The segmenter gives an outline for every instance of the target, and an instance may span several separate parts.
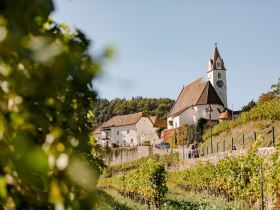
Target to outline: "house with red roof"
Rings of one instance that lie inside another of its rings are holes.
[[[156,130],[159,128],[156,126],[160,126],[166,124],[156,116],[152,117],[147,116],[141,112],[132,114],[125,115],[121,115],[113,117],[107,121],[97,128],[94,132],[95,137],[102,146],[108,145],[109,146],[115,145],[122,146],[135,146],[140,144],[144,141],[148,141],[152,144],[158,143],[160,140],[158,136]]]

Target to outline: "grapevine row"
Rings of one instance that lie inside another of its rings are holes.
[[[104,177],[110,177],[120,173],[132,170],[137,168],[141,165],[145,164],[150,159],[154,160],[155,162],[163,164],[166,167],[178,163],[179,159],[179,154],[177,153],[172,153],[170,154],[161,155],[157,154],[150,156],[141,158],[130,162],[124,163],[120,165],[112,166],[108,166],[108,168],[104,171],[103,176]]]
[[[151,159],[144,164],[142,164],[139,168],[132,170],[121,176],[114,176],[110,178],[104,178],[99,180],[98,186],[102,188],[108,188],[106,187],[112,188],[116,190],[124,195],[128,196],[136,200],[143,200],[154,205],[159,208],[161,205],[167,191],[166,182],[165,178],[166,172],[163,165],[158,163]]]
[[[256,154],[257,148],[260,143],[258,139],[246,156],[238,157],[239,158],[233,157],[219,161],[216,165],[209,162],[199,163],[192,167],[184,171],[174,172],[168,174],[168,181],[187,190],[200,191],[207,191],[212,194],[221,195],[225,195],[230,200],[241,200],[253,206],[260,202],[261,197],[260,178],[262,175],[263,183],[263,189],[266,202],[274,205],[275,208],[280,208],[280,195],[279,191],[280,187],[280,176],[279,151],[266,157],[261,157]],[[264,168],[260,171],[260,165]]]

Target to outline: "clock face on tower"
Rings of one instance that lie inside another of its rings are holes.
[[[216,84],[218,88],[222,88],[224,85],[222,80],[217,80]]]

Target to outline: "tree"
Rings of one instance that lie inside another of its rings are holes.
[[[256,104],[254,100],[251,100],[248,104],[242,107],[241,112],[246,112],[251,110]]]
[[[277,83],[272,85],[271,87],[272,91],[275,95],[276,97],[280,97],[280,78],[278,78],[278,82]]]
[[[78,30],[72,32],[70,28],[63,24],[58,24],[49,19],[49,14],[54,10],[52,0],[1,0],[0,5],[0,104],[1,109],[0,116],[0,206],[6,209],[11,209],[13,205],[18,209],[91,209],[94,204],[92,197],[94,193],[96,180],[103,167],[103,162],[98,153],[94,140],[91,136],[91,122],[93,114],[91,110],[95,100],[96,94],[91,88],[93,78],[101,69],[101,63],[105,57],[110,55],[110,50],[105,51],[99,60],[93,60],[88,51],[90,42],[82,32]]]
[[[266,93],[263,93],[259,98],[258,103],[261,104],[265,103],[267,101],[274,99],[275,97],[279,97],[280,95],[280,77],[278,80],[278,83],[272,85],[271,88],[272,90]]]
[[[142,112],[149,116],[157,116],[165,121],[168,113],[174,104],[174,100],[166,98],[161,98],[157,99],[151,98],[144,98],[139,96],[130,100],[122,99],[114,99],[110,101],[106,99],[98,99],[94,105],[93,110],[94,115],[93,122],[93,128],[96,128],[106,121],[113,117],[117,115],[124,115],[138,112]]]

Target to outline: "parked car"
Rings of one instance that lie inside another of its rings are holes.
[[[170,144],[167,142],[162,142],[160,143],[155,145],[156,148],[161,148],[159,149],[163,148],[161,149],[166,149],[170,148]]]

